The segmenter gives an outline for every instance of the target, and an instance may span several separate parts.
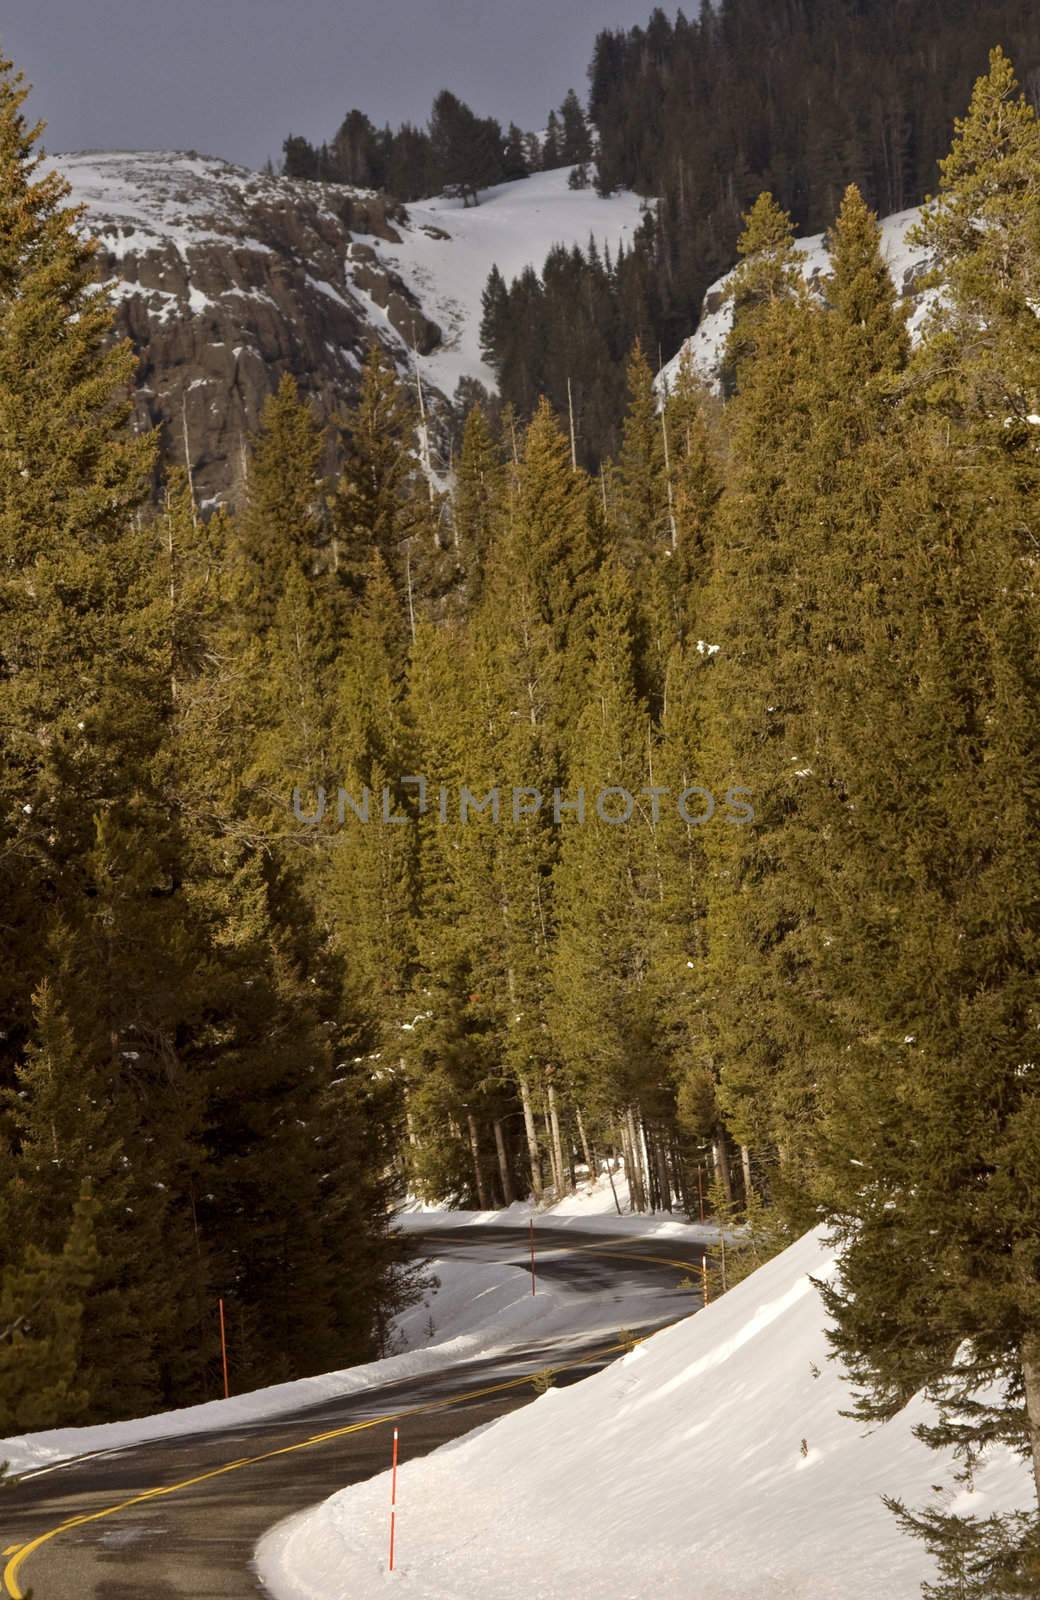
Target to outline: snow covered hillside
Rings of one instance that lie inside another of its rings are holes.
[[[1031,1476],[1022,1462],[1001,1448],[979,1472],[973,1494],[955,1487],[951,1466],[915,1440],[911,1428],[927,1414],[920,1401],[872,1433],[838,1414],[850,1396],[827,1352],[822,1304],[809,1276],[824,1277],[833,1267],[817,1236],[808,1235],[717,1302],[648,1340],[614,1366],[570,1388],[550,1391],[528,1407],[429,1457],[409,1463],[407,1421],[401,1427],[402,1468],[397,1482],[397,1575],[413,1600],[563,1600],[591,1588],[603,1600],[864,1600],[916,1600],[931,1563],[918,1543],[903,1536],[881,1502],[882,1493],[904,1495],[911,1504],[937,1503],[936,1484],[961,1513],[1031,1506]],[[380,1475],[279,1526],[260,1543],[260,1573],[278,1600],[322,1600],[373,1593],[384,1579],[389,1476]]]
[[[439,199],[408,205],[409,227],[401,229],[401,245],[377,243],[379,258],[397,272],[442,329],[443,342],[421,362],[431,383],[450,395],[461,376],[474,376],[493,388],[493,375],[481,360],[479,347],[480,299],[491,267],[496,264],[508,283],[530,264],[540,269],[553,244],[587,246],[591,235],[614,256],[620,243],[630,244],[642,218],[644,202],[633,194],[621,193],[602,200],[592,188],[574,191],[568,188],[569,167],[539,174],[482,192],[480,206],[465,208],[461,200]]]
[[[657,383],[670,386],[674,383],[684,351],[689,353],[696,371],[713,385],[718,383],[725,344],[732,322],[732,305],[723,299],[730,274],[726,274],[707,290],[698,328],[672,360],[661,369]],[[912,304],[908,324],[912,336],[923,319],[937,291],[921,291],[920,279],[930,266],[926,252],[908,242],[907,234],[919,216],[918,207],[885,218],[881,224],[884,251],[897,291]],[[808,280],[815,284],[829,269],[829,260],[823,233],[797,240],[797,247],[803,256],[802,270]]]
[[[137,426],[162,428],[164,450],[180,464],[189,459],[200,500],[237,499],[242,483],[243,443],[283,373],[291,372],[324,421],[353,402],[365,349],[375,336],[405,371],[416,360],[428,384],[449,397],[462,375],[492,382],[479,354],[480,293],[495,262],[507,278],[542,262],[554,243],[586,245],[591,234],[613,251],[638,228],[642,203],[632,194],[600,200],[592,190],[568,190],[566,169],[488,189],[475,209],[445,198],[407,208],[373,192],[264,175],[197,153],[161,152],[75,152],[50,159],[71,183],[71,202],[84,207],[83,228],[99,241],[99,272],[117,306],[118,327],[139,352]]]

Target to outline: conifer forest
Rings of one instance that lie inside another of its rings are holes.
[[[954,8],[948,28],[932,6],[728,4],[599,39],[587,119],[575,98],[554,115],[548,164],[577,166],[580,182],[659,197],[657,216],[621,264],[579,250],[484,293],[484,340],[502,389],[437,413],[376,343],[330,441],[292,377],[283,378],[250,442],[245,503],[201,508],[189,473],[157,469],[155,437],[128,426],[135,371],[57,172],[40,168],[21,75],[4,61],[0,82],[0,1433],[111,1419],[187,1405],[216,1393],[221,1355],[213,1307],[223,1300],[242,1386],[268,1385],[384,1355],[393,1316],[416,1299],[419,1270],[389,1218],[402,1195],[482,1211],[568,1194],[582,1169],[626,1174],[633,1210],[716,1217],[744,1230],[731,1273],[822,1223],[843,1249],[824,1295],[864,1421],[881,1421],[923,1390],[940,1408],[930,1441],[972,1455],[999,1440],[1040,1470],[1040,149],[1035,12],[1019,4]],[[395,190],[406,200],[450,182],[465,200],[546,160],[543,146],[443,93],[429,130],[380,134],[356,112],[325,152],[289,141],[295,175]],[[894,1505],[935,1554],[945,1600],[1040,1595],[1040,1516],[957,1516]],[[915,238],[930,254],[935,291],[912,330],[883,255],[878,217],[924,200]],[[695,325],[704,288],[735,261],[721,383],[710,386],[686,358],[666,386],[654,376]],[[829,270],[810,282],[799,269],[798,234],[828,230]],[[876,82],[879,12],[914,24]],[[752,71],[751,27],[776,31],[773,79]],[[430,468],[433,435],[451,452],[450,471]]]

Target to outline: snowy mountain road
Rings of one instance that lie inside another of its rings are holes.
[[[552,1366],[559,1384],[573,1382],[611,1361],[626,1348],[607,1313],[596,1333],[585,1323],[579,1336],[527,1331],[515,1345],[262,1420],[92,1454],[23,1477],[2,1492],[3,1600],[42,1600],[208,1600],[212,1597],[254,1597],[264,1592],[251,1566],[258,1537],[274,1524],[345,1486],[380,1473],[389,1466],[391,1425],[400,1427],[402,1461],[424,1454],[535,1398],[530,1375]],[[700,1245],[570,1229],[539,1236],[538,1280],[564,1284],[578,1295],[593,1294],[625,1308],[629,1333],[645,1333],[687,1314],[698,1302],[678,1279],[700,1265]],[[524,1271],[528,1263],[528,1235],[525,1229],[478,1225],[427,1230],[413,1236],[425,1257],[502,1263]],[[630,1317],[636,1303],[644,1314]]]

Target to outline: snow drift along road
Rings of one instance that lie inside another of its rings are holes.
[[[823,1308],[809,1276],[823,1277],[832,1267],[818,1236],[808,1235],[712,1306],[653,1336],[614,1366],[569,1389],[551,1390],[528,1407],[450,1447],[409,1465],[407,1424],[402,1428],[397,1530],[397,1576],[413,1600],[563,1600],[593,1587],[599,1600],[849,1600],[916,1600],[931,1563],[921,1547],[901,1534],[879,1497],[894,1492],[917,1504],[936,1499],[934,1485],[945,1483],[959,1510],[985,1512],[1031,1505],[1031,1481],[1024,1464],[1005,1450],[995,1452],[970,1495],[953,1485],[952,1467],[914,1439],[911,1428],[927,1414],[920,1401],[871,1434],[837,1413],[851,1398],[834,1363],[828,1360]],[[322,1600],[375,1593],[385,1578],[388,1477],[384,1475],[339,1494],[267,1534],[258,1551],[259,1571],[278,1600]]]

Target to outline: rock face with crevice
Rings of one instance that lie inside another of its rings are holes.
[[[97,240],[99,277],[116,304],[117,332],[129,336],[139,356],[136,426],[160,429],[163,460],[190,467],[199,503],[239,502],[243,488],[247,436],[257,425],[264,401],[286,372],[293,374],[321,421],[328,421],[356,398],[361,365],[372,338],[379,340],[404,372],[412,349],[425,354],[439,346],[441,331],[368,240],[397,242],[408,222],[404,209],[378,194],[263,175],[192,153],[104,153],[65,154],[53,160],[71,183],[73,203],[83,206],[83,229]]]

